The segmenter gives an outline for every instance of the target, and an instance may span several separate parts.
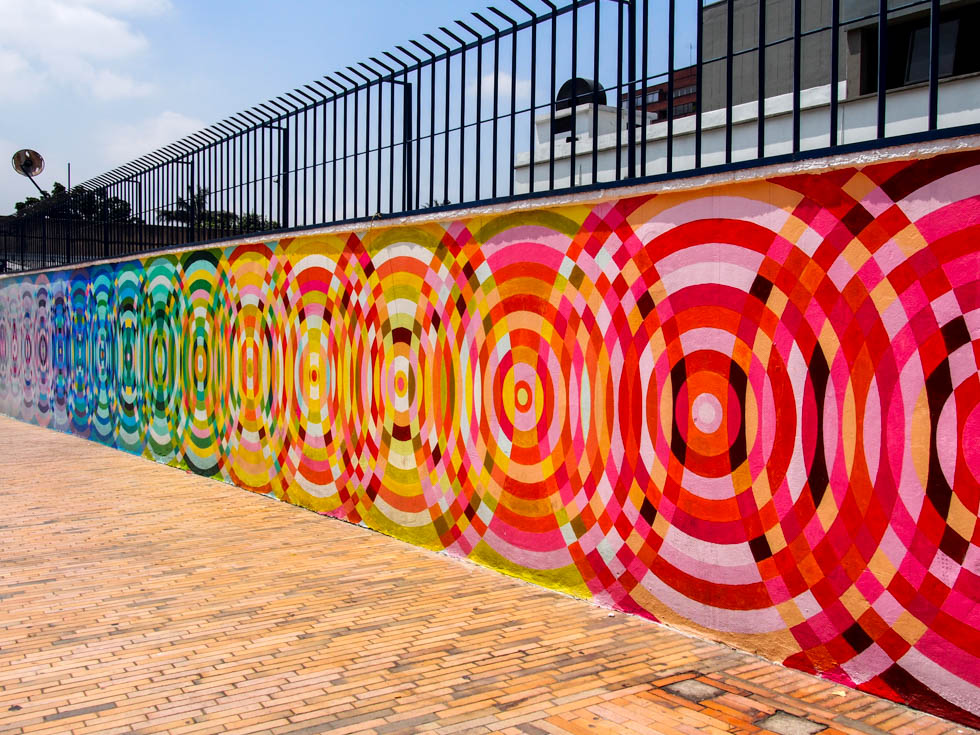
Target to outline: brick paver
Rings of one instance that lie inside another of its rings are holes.
[[[335,733],[503,733],[595,735],[599,733],[687,735],[765,732],[763,723],[815,727],[776,715],[783,712],[826,728],[824,733],[966,733],[969,729],[626,615],[609,611],[307,511],[64,435],[0,417],[0,733]]]

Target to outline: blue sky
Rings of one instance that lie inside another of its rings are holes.
[[[358,2],[272,0],[0,0],[0,17],[5,27],[0,43],[0,152],[5,160],[0,171],[0,213],[11,213],[14,202],[36,191],[6,163],[17,148],[35,148],[46,158],[46,169],[37,182],[46,189],[56,180],[65,182],[67,162],[72,162],[72,183],[78,183],[238,111],[341,68],[485,7],[490,0],[362,0]]]
[[[48,166],[37,182],[48,190],[55,180],[65,183],[68,161],[72,166],[72,184],[81,182],[244,109],[415,38],[493,4],[515,10],[508,0],[362,0],[358,1],[260,0],[0,0],[0,111],[0,153],[7,160],[18,148],[33,148],[43,154]],[[12,212],[14,203],[35,190],[5,162],[0,170],[0,214]],[[677,66],[687,65],[695,5],[693,0],[679,0]],[[654,13],[666,11],[666,0],[648,0]],[[667,58],[661,42],[650,53]],[[546,8],[540,0],[524,0],[533,7]]]

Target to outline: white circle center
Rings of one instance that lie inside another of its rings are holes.
[[[702,393],[695,398],[692,404],[692,416],[695,426],[701,431],[705,433],[711,433],[717,430],[721,424],[722,414],[722,409],[721,404],[717,397],[709,393]]]

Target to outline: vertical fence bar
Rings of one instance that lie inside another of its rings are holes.
[[[292,131],[293,138],[290,151],[292,155],[291,171],[293,179],[287,202],[292,201],[293,215],[290,221],[292,227],[299,226],[299,209],[300,187],[299,175],[301,170],[299,158],[299,113],[293,112],[286,115],[287,132],[285,136],[288,140],[289,132]],[[303,193],[305,195],[305,179]]]
[[[403,174],[404,179],[403,188],[403,211],[409,211],[412,207],[413,192],[412,187],[412,165],[411,144],[413,136],[412,109],[413,104],[411,84],[407,82],[408,76],[406,71],[403,89]]]
[[[108,203],[109,192],[107,186],[101,190],[101,206],[103,245],[102,252],[102,256],[106,258],[110,257],[110,233],[109,226]]]
[[[930,44],[928,106],[928,128],[931,132],[938,128],[938,90],[939,66],[940,18],[940,0],[931,0],[930,9]]]
[[[831,12],[832,16],[831,23],[831,40],[832,56],[831,60],[830,125],[829,145],[833,147],[838,145],[838,127],[839,87],[840,24],[840,0],[833,0]]]
[[[69,263],[71,259],[73,232],[73,213],[72,200],[73,194],[71,185],[70,162],[68,168],[67,200],[66,223],[66,240],[63,259],[63,263]],[[4,239],[5,252],[4,255],[4,262],[6,262],[6,233]]]
[[[598,114],[599,98],[598,94],[599,80],[600,19],[601,9],[599,1],[595,0],[594,5],[593,61],[593,79],[594,87],[592,97],[592,107],[591,134],[592,140],[591,163],[592,173],[591,180],[593,184],[598,183],[598,142],[599,138],[598,125]]]
[[[499,142],[498,138],[499,112],[499,91],[500,61],[499,57],[500,45],[500,32],[492,24],[486,23],[494,28],[493,43],[494,55],[493,82],[493,118],[491,128],[492,132],[491,177],[491,197],[496,198],[498,189],[498,148]]]
[[[371,216],[370,199],[371,181],[370,177],[371,169],[371,86],[370,82],[366,82],[364,87],[365,99],[365,171],[364,194],[364,216]]]
[[[304,107],[303,112],[303,163],[302,167],[303,173],[302,211],[303,215],[303,225],[309,224],[307,217],[307,182],[309,158],[309,134],[308,107]]]
[[[269,143],[268,160],[266,153],[266,131],[270,130],[268,122],[262,126],[259,135],[260,148],[259,153],[259,172],[257,178],[260,183],[258,189],[261,194],[261,207],[263,215],[271,219],[275,218],[281,222],[281,214],[273,209],[272,186],[271,176],[266,181],[266,170],[267,160],[271,162],[272,152],[272,146],[271,135],[269,135]],[[271,163],[268,168],[271,169]]]
[[[765,150],[765,126],[766,52],[767,0],[758,0],[759,4],[758,18],[757,71],[757,84],[758,88],[757,99],[757,158],[763,158]],[[833,0],[834,4],[840,0]]]
[[[203,165],[204,171],[203,180],[211,185],[206,190],[206,194],[203,198],[205,211],[212,211],[212,202],[218,206],[220,202],[220,183],[215,180],[218,169],[215,146],[209,144],[204,148]],[[218,229],[220,215],[212,214],[204,219],[204,240],[213,238]]]
[[[382,169],[383,165],[383,149],[382,142],[383,138],[384,98],[382,82],[380,76],[375,85],[377,89],[378,104],[377,137],[377,152],[376,213],[380,214],[383,209],[382,181],[383,177]],[[393,119],[393,110],[389,110],[389,117]]]
[[[259,175],[259,137],[261,128],[257,126],[250,131],[250,147],[252,158],[252,164],[249,176],[251,187],[251,191],[249,200],[250,204],[250,208],[255,210],[260,218],[267,219],[271,222],[271,217],[267,218],[264,211],[261,200],[261,187]]]
[[[279,172],[282,220],[281,224],[284,229],[288,229],[294,220],[290,220],[289,205],[291,196],[290,181],[290,163],[289,158],[290,152],[289,125],[286,119],[282,119],[288,126],[284,129],[280,129],[280,167]]]
[[[342,220],[348,220],[347,207],[348,155],[348,101],[350,90],[345,90],[344,95],[342,141],[342,180],[340,196],[342,197]]]
[[[532,14],[531,37],[529,49],[530,78],[529,153],[529,192],[533,193],[535,189],[536,144],[537,86],[537,53],[538,39],[537,35],[539,22]],[[519,2],[515,3],[530,15],[531,12]],[[516,32],[514,38],[516,50]]]
[[[353,206],[353,211],[352,213],[355,220],[358,216],[358,196],[359,164],[360,152],[359,148],[360,140],[359,132],[360,124],[360,89],[355,85],[353,92],[353,119],[352,123],[353,131],[353,158],[352,162],[353,166],[352,200]]]
[[[623,70],[624,58],[623,51],[624,45],[623,41],[624,37],[623,3],[617,3],[617,69],[616,92],[616,141],[615,164],[616,168],[614,180],[618,181],[622,179],[622,147],[623,107],[622,103],[623,97]],[[646,130],[644,125],[643,138],[645,143]]]
[[[516,137],[517,109],[517,52],[518,34],[515,21],[511,20],[513,26],[510,34],[511,42],[511,88],[509,144],[509,185],[508,190],[509,196],[513,197],[515,192]]]
[[[196,199],[195,195],[196,191],[196,170],[194,159],[190,157],[189,164],[189,170],[187,175],[188,181],[187,189],[189,198],[192,203],[190,209],[190,219],[189,242],[196,242],[197,232],[197,222]]]
[[[734,23],[734,0],[727,0],[726,5],[727,18],[726,55],[726,112],[725,135],[725,162],[730,163],[732,159],[732,144],[734,93],[733,84]]]
[[[418,58],[413,57],[416,61],[415,92],[415,125],[413,138],[414,146],[413,166],[415,175],[414,194],[414,204],[413,209],[419,209],[421,205],[421,192],[422,184],[421,179],[422,159],[421,155],[422,133],[422,66]]]
[[[877,120],[876,133],[878,139],[885,138],[886,122],[886,100],[888,45],[887,40],[887,0],[879,0],[878,15],[878,30],[877,83],[877,103],[876,116]]]
[[[331,132],[332,136],[331,159],[331,207],[332,211],[331,221],[337,222],[337,143],[338,121],[338,110],[340,106],[336,95],[332,102],[332,121]]]
[[[466,130],[465,121],[466,97],[466,47],[464,43],[461,52],[461,69],[459,97],[460,103],[460,122],[459,129],[460,133],[459,148],[459,202],[466,201],[465,196],[465,134]]]
[[[674,115],[674,67],[675,45],[675,0],[668,0],[668,53],[667,76],[667,126],[666,149],[666,169],[668,173],[673,171]],[[765,0],[759,0],[761,4]]]
[[[392,78],[389,87],[389,107],[390,111],[389,120],[389,184],[388,188],[389,198],[389,213],[394,213],[394,195],[395,187],[394,183],[395,173],[394,155],[395,145],[395,89],[397,85]]]
[[[549,145],[550,154],[549,161],[549,192],[555,189],[555,128],[556,106],[556,84],[557,32],[557,15],[553,8],[551,18],[551,37],[550,50],[551,54],[550,73],[550,89],[549,108],[550,112]]]
[[[648,143],[647,116],[648,85],[650,80],[649,63],[649,0],[643,0],[642,13],[642,43],[640,64],[642,69],[640,93],[642,97],[639,114],[641,119],[640,170],[641,177],[647,174],[647,147]]]
[[[317,217],[317,166],[318,158],[317,154],[318,132],[318,111],[321,103],[315,103],[312,108],[313,115],[312,138],[312,158],[307,160],[307,166],[312,159],[311,192],[311,205],[313,222],[319,222],[323,219]],[[304,208],[306,199],[304,195]]]
[[[449,202],[449,167],[450,145],[450,106],[449,102],[451,97],[451,63],[452,57],[447,47],[443,47],[447,51],[445,59],[445,87],[444,110],[444,151],[443,149],[444,163],[443,200],[447,205]]]
[[[695,168],[700,169],[702,165],[702,136],[703,114],[703,0],[695,0],[697,7],[696,40],[696,72],[695,89],[696,99],[695,104],[696,108],[695,131]]]
[[[246,190],[244,185],[243,164],[247,159],[247,148],[246,150],[247,139],[245,131],[240,131],[235,137],[235,143],[233,149],[237,149],[237,156],[238,167],[235,182],[238,198],[238,211],[239,217],[236,229],[236,234],[241,234],[245,229],[246,223],[250,222],[252,218],[248,218],[248,210],[245,199],[246,195]]]
[[[802,54],[801,50],[802,28],[802,0],[794,0],[794,26],[793,51],[793,152],[797,154],[800,150],[801,128],[801,74]]]
[[[576,163],[577,132],[577,111],[579,96],[579,91],[577,87],[578,71],[577,65],[578,61],[578,16],[579,0],[573,0],[572,5],[571,56],[571,70],[570,131],[569,182],[567,187],[574,187],[576,183],[575,171]]]
[[[480,201],[482,188],[481,173],[481,162],[482,158],[481,151],[482,123],[482,99],[483,77],[483,41],[478,39],[477,44],[476,98],[476,135],[475,158],[475,180],[476,188],[475,199]]]
[[[429,64],[430,86],[429,145],[429,206],[436,206],[434,189],[435,185],[435,128],[436,106],[436,62],[430,59]]]
[[[321,179],[321,222],[328,222],[327,209],[327,132],[328,123],[327,108],[328,104],[332,109],[335,104],[333,99],[328,99],[321,104],[322,108],[322,115],[321,138],[322,163],[320,175]]]
[[[628,151],[627,156],[628,178],[632,179],[636,177],[637,172],[636,161],[636,114],[637,110],[636,97],[636,50],[636,4],[637,0],[629,0],[628,11],[628,79],[629,88],[628,95],[628,132],[627,139]]]

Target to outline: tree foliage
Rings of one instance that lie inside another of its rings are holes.
[[[45,213],[54,218],[65,218],[90,222],[137,223],[141,221],[137,216],[133,215],[131,205],[122,198],[115,196],[107,196],[105,190],[87,190],[80,185],[72,188],[70,194],[64,185],[56,181],[52,186],[51,191],[39,196],[31,196],[15,204],[15,215],[21,217]]]
[[[50,192],[37,196],[31,196],[15,204],[15,216],[22,217],[44,214],[53,219],[70,219],[96,223],[143,223],[141,219],[133,214],[131,204],[118,196],[107,196],[105,190],[87,190],[80,185],[72,188],[70,195],[66,187],[59,182],[54,182]],[[236,233],[245,233],[275,230],[280,226],[278,222],[253,212],[240,215],[230,211],[210,208],[209,201],[212,195],[209,189],[203,187],[194,192],[189,187],[187,197],[179,196],[173,208],[160,210],[157,215],[159,221],[168,224],[192,226],[201,231]]]
[[[188,197],[178,196],[177,201],[173,208],[161,210],[158,214],[160,220],[167,223],[182,223],[202,229],[242,233],[272,230],[280,227],[278,222],[255,213],[248,213],[240,215],[230,211],[210,208],[209,201],[211,194],[209,188],[201,187],[195,192],[188,186]]]

